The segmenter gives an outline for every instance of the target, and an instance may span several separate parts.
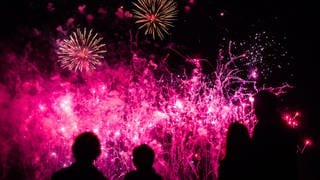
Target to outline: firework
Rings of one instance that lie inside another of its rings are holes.
[[[42,76],[32,81],[26,78],[16,90],[18,95],[8,106],[0,106],[0,111],[6,114],[0,121],[5,126],[0,126],[0,130],[10,132],[12,136],[7,135],[0,140],[8,142],[9,146],[0,145],[4,150],[1,157],[11,157],[9,153],[17,146],[22,152],[9,161],[0,158],[1,164],[9,165],[18,162],[24,167],[35,167],[27,179],[49,179],[53,172],[72,163],[73,159],[70,149],[74,137],[84,131],[92,131],[97,134],[103,145],[101,156],[97,159],[96,164],[110,180],[123,179],[123,175],[134,168],[132,161],[132,148],[142,143],[150,145],[156,152],[156,157],[154,167],[159,173],[168,179],[214,179],[212,174],[216,175],[219,161],[224,153],[226,134],[229,124],[235,121],[239,121],[246,125],[251,133],[255,124],[255,118],[252,107],[254,94],[261,88],[256,86],[256,81],[263,76],[258,69],[249,63],[255,60],[241,52],[231,53],[238,48],[232,48],[230,41],[228,50],[221,49],[216,60],[215,68],[210,74],[203,74],[202,64],[207,60],[189,57],[172,48],[172,52],[184,57],[186,61],[194,65],[194,69],[188,74],[178,74],[168,71],[166,66],[160,64],[147,66],[147,57],[136,54],[132,57],[133,64],[119,62],[113,66],[104,66],[102,71],[93,71],[84,84],[73,83],[73,79],[60,76],[44,80]],[[83,39],[76,34],[71,36],[68,44],[79,43],[79,39]],[[286,85],[269,89],[278,94],[284,92]],[[309,138],[300,148],[301,152],[313,144]],[[302,113],[298,112],[293,115],[299,118]],[[256,72],[260,76],[251,76],[252,72]],[[37,91],[31,91],[27,89],[36,87]],[[203,174],[208,178],[200,178]],[[83,38],[86,33],[81,33]],[[287,113],[291,117],[293,113]]]
[[[58,47],[57,51],[58,57],[58,62],[60,62],[61,67],[67,69],[76,71],[79,70],[81,71],[84,70],[88,71],[95,68],[95,66],[101,64],[101,60],[103,59],[103,54],[107,51],[103,48],[106,46],[102,42],[103,38],[99,37],[97,33],[94,34],[92,29],[87,31],[85,27],[82,32],[79,28],[68,37],[68,38],[58,42]]]
[[[313,144],[311,139],[307,138],[306,138],[303,143],[302,148],[298,148],[298,152],[301,154],[303,154],[308,147],[309,149],[309,147],[313,145],[311,144]]]
[[[299,120],[301,117],[300,118],[301,114],[298,112],[293,113],[295,114],[285,113],[282,115],[284,120],[288,123],[288,125],[292,127],[293,128],[295,128],[299,126]]]
[[[173,21],[176,20],[177,16],[177,3],[173,0],[138,0],[138,2],[132,4],[136,7],[133,11],[134,17],[136,20],[136,25],[137,23],[139,25],[139,29],[145,29],[145,35],[152,35],[153,39],[155,39],[157,35],[160,39],[164,39],[165,34],[169,34],[169,28],[174,26],[173,25]]]

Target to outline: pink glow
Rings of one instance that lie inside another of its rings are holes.
[[[92,23],[93,19],[94,21],[94,16],[92,14],[88,14],[86,17],[88,23]]]
[[[312,146],[312,140],[308,138],[307,137],[304,141],[304,143],[302,147],[302,148],[299,149],[299,150],[301,154],[304,153],[305,150],[311,146]]]
[[[104,8],[100,7],[99,6],[98,13],[104,16],[107,15],[107,12]]]
[[[74,24],[75,19],[71,17],[67,20],[66,25],[69,26],[73,26]]]
[[[187,13],[189,13],[191,9],[192,8],[188,5],[187,4],[184,8],[184,11]]]
[[[256,69],[252,71],[250,76],[254,79],[257,79],[258,77],[258,73]]]
[[[157,19],[155,15],[151,14],[152,15],[148,15],[146,16],[148,21],[152,22],[150,23],[155,23],[155,22]]]
[[[255,81],[242,79],[238,75],[239,70],[234,64],[241,63],[239,58],[218,56],[216,63],[216,69],[209,75],[202,74],[201,59],[191,58],[185,60],[194,64],[194,68],[189,78],[182,78],[176,74],[169,72],[163,72],[165,68],[162,64],[148,65],[149,56],[141,57],[134,52],[129,64],[119,63],[112,66],[105,63],[98,69],[89,73],[69,71],[70,75],[66,77],[62,75],[60,70],[53,72],[49,77],[45,77],[40,71],[32,72],[33,78],[23,80],[15,83],[16,95],[9,101],[9,89],[5,86],[0,85],[1,104],[0,121],[10,132],[9,140],[19,145],[23,159],[22,163],[25,167],[36,166],[35,175],[30,179],[47,179],[55,171],[72,163],[71,146],[75,136],[84,131],[92,131],[96,133],[101,141],[103,151],[96,164],[109,179],[123,179],[123,174],[133,168],[131,152],[136,145],[143,143],[149,144],[157,154],[155,166],[156,170],[169,179],[178,179],[183,175],[188,177],[197,173],[194,169],[198,168],[195,163],[202,159],[209,159],[210,167],[199,169],[205,173],[216,172],[218,163],[222,156],[225,145],[226,130],[231,122],[240,121],[246,125],[251,132],[255,124],[255,119],[252,108],[253,96],[259,88],[255,86]],[[10,77],[16,80],[20,71],[19,66]],[[9,147],[0,146],[3,150],[3,158],[9,151]],[[283,93],[283,87],[271,89],[278,93]],[[24,58],[12,57],[13,61],[24,62]],[[156,76],[157,71],[161,71],[161,76]]]
[[[39,104],[39,110],[43,112],[44,110],[45,112],[46,108],[44,105],[40,104]]]
[[[52,2],[48,2],[47,7],[48,11],[51,12],[55,10],[54,4]]]
[[[72,101],[71,96],[67,95],[63,97],[59,100],[59,104],[62,111],[68,114],[71,114],[72,112],[72,106],[71,108]]]
[[[175,107],[179,109],[183,109],[183,103],[179,100],[177,100],[175,104]]]
[[[86,5],[84,3],[83,5],[79,5],[78,8],[79,13],[81,14],[85,14]]]
[[[309,139],[305,139],[305,145],[308,146],[312,145],[312,141]]]
[[[65,35],[66,35],[66,30],[65,32],[61,25],[60,25],[56,27],[56,30],[61,33]]]
[[[299,126],[299,124],[300,112],[288,113],[289,112],[285,113],[284,113],[282,117],[283,117],[283,118],[288,124],[290,126],[293,128],[295,128]]]
[[[247,58],[247,55],[248,54],[244,53],[240,56],[243,58]]]
[[[196,0],[189,0],[189,2],[188,0],[189,4],[195,4],[196,2]]]
[[[124,6],[120,6],[117,10],[115,14],[116,14],[116,16],[120,19],[127,19],[132,17],[132,15],[129,11],[125,11],[123,7]]]

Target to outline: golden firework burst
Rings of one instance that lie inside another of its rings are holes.
[[[145,35],[152,35],[152,36],[154,40],[157,36],[158,37],[162,40],[166,34],[169,34],[169,27],[173,27],[173,23],[177,18],[177,14],[178,12],[177,7],[177,3],[173,0],[138,0],[137,2],[133,2],[134,7],[133,12],[133,16],[136,20],[135,22],[139,25],[139,29],[145,29]]]
[[[60,63],[61,67],[67,69],[77,71],[77,70],[81,71],[84,70],[88,71],[94,69],[96,65],[100,65],[103,58],[103,54],[106,52],[105,48],[105,44],[102,43],[103,38],[99,37],[97,33],[93,33],[93,31],[91,28],[88,32],[85,27],[82,32],[79,28],[74,32],[67,38],[61,41],[58,41],[58,47],[57,51],[58,57],[58,62]]]

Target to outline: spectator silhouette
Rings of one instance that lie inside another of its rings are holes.
[[[254,109],[258,122],[255,126],[252,139],[253,145],[253,167],[252,172],[254,173],[255,179],[291,179],[289,180],[297,179],[296,158],[297,145],[298,139],[295,131],[287,125],[285,121],[281,117],[278,107],[278,100],[276,95],[266,90],[262,90],[255,95],[254,102]]]
[[[245,179],[245,180],[249,179],[249,171],[251,171],[249,165],[250,165],[249,156],[250,137],[247,129],[245,125],[238,123],[240,122],[235,122],[230,125],[228,129],[226,144],[226,153],[225,157],[221,162],[218,170],[219,176],[219,180],[224,180]]]
[[[133,153],[133,162],[137,170],[133,171],[130,172],[126,174],[124,180],[162,180],[162,177],[158,174],[156,172],[153,168],[153,164],[155,156],[154,152],[152,148],[145,144],[143,144],[139,146],[134,148]]]
[[[52,175],[52,180],[79,180],[77,179],[86,180],[104,180],[108,179],[93,165],[93,163],[101,153],[100,147],[100,143],[98,137],[94,133],[90,132],[84,132],[77,137],[72,147],[72,151],[75,159],[75,162],[71,166],[62,169]]]

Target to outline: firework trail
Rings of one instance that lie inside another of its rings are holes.
[[[0,145],[5,158],[15,148],[12,142],[16,143],[16,149],[21,150],[14,163],[18,162],[23,167],[31,167],[32,171],[26,179],[48,179],[53,172],[72,163],[71,145],[75,136],[84,131],[92,131],[98,135],[102,145],[102,154],[95,163],[109,179],[122,179],[125,173],[133,169],[131,153],[133,147],[142,143],[150,145],[156,151],[156,158],[154,166],[159,173],[168,179],[211,179],[215,176],[219,161],[224,154],[226,132],[230,123],[238,121],[246,125],[251,133],[255,123],[255,117],[252,110],[253,95],[262,87],[257,87],[256,82],[260,77],[255,75],[260,73],[259,68],[252,68],[250,63],[256,60],[254,56],[249,56],[241,51],[234,53],[239,47],[233,48],[231,41],[227,50],[221,49],[216,59],[214,69],[210,74],[202,74],[202,62],[207,60],[187,57],[173,49],[156,64],[146,56],[133,52],[130,64],[118,63],[111,66],[107,64],[100,69],[87,74],[79,74],[86,80],[82,83],[78,83],[78,76],[63,77],[58,71],[49,78],[44,77],[40,71],[21,71],[21,58],[12,59],[17,62],[17,68],[7,72],[15,72],[7,75],[12,76],[14,88],[16,95],[6,105],[2,106],[0,120],[3,125],[0,132],[11,132],[10,136],[5,135],[0,137],[9,146]],[[168,70],[167,57],[174,53],[179,53],[188,62],[195,66],[190,74],[177,74]],[[284,93],[288,85],[269,89],[278,94]],[[5,159],[0,159],[3,165],[11,166]],[[27,69],[32,69],[32,65],[27,63]],[[311,141],[306,141],[306,147],[310,146]],[[33,76],[24,76],[31,73]]]
[[[58,42],[58,47],[57,51],[58,57],[58,62],[60,62],[61,67],[69,70],[80,71],[84,71],[82,70],[88,71],[94,69],[96,65],[100,65],[103,58],[103,54],[107,51],[103,48],[106,46],[102,42],[103,38],[98,36],[98,34],[94,34],[92,29],[87,31],[85,27],[83,31],[78,29],[74,32],[68,38]]]
[[[173,21],[176,20],[177,16],[177,3],[173,0],[138,0],[138,2],[137,3],[133,2],[135,9],[133,9],[134,18],[136,19],[136,24],[140,25],[139,26],[139,29],[145,29],[145,35],[152,35],[153,39],[155,39],[157,35],[160,39],[164,39],[164,35],[169,34],[169,28],[174,26],[173,25]]]

